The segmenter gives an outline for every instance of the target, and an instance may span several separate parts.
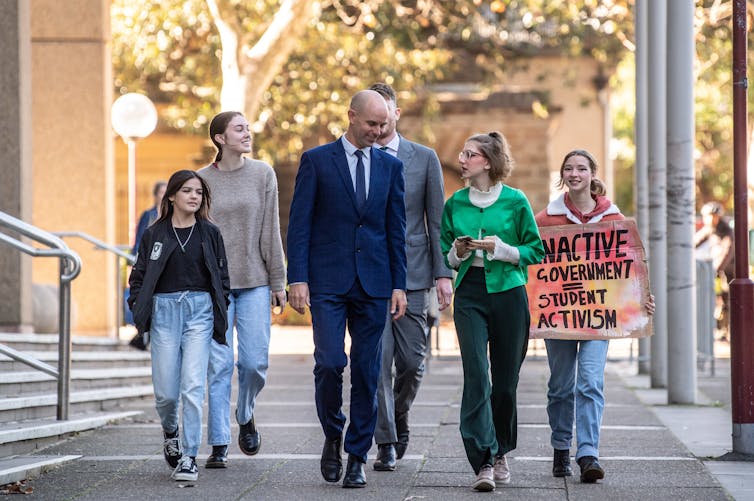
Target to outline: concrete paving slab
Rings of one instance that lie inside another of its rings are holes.
[[[750,462],[724,461],[704,461],[704,464],[707,468],[718,480],[733,497],[738,500],[754,500],[754,463]]]
[[[368,484],[365,489],[350,490],[322,481],[318,467],[323,437],[315,412],[311,355],[272,355],[268,383],[258,399],[256,418],[263,436],[262,451],[255,457],[243,456],[236,445],[237,425],[233,422],[229,469],[209,471],[202,466],[210,447],[203,445],[198,458],[200,471],[197,483],[177,483],[169,479],[170,471],[162,458],[160,428],[150,399],[128,408],[140,408],[145,413],[93,432],[84,433],[46,449],[44,454],[81,454],[83,458],[30,480],[35,499],[118,500],[142,499],[183,500],[235,499],[242,500],[317,500],[362,499],[366,501],[479,499],[482,495],[469,489],[474,476],[465,456],[458,428],[462,379],[459,358],[433,359],[411,415],[411,441],[408,454],[393,473],[374,472],[370,466],[377,447],[372,448],[366,470]],[[519,397],[518,448],[510,454],[513,482],[486,496],[510,499],[610,499],[614,501],[643,499],[726,499],[725,491],[710,473],[657,416],[650,405],[638,399],[634,388],[616,373],[609,373],[606,385],[607,402],[602,437],[602,460],[609,477],[598,485],[583,486],[577,478],[556,479],[551,476],[551,450],[545,405],[548,368],[544,359],[527,359],[522,370]]]

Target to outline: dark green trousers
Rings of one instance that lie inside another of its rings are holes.
[[[520,368],[527,350],[530,321],[527,296],[524,285],[499,293],[487,293],[483,268],[472,267],[455,291],[454,306],[454,319],[461,353],[464,376],[464,383],[460,419],[460,431],[468,459],[476,474],[484,464],[493,464],[495,454],[504,454],[516,448],[517,438],[516,394]]]

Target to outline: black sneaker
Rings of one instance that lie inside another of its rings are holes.
[[[198,478],[198,469],[195,460],[195,458],[187,456],[182,456],[171,476],[175,481],[196,481]]]
[[[595,483],[596,481],[604,478],[605,474],[596,457],[592,456],[585,456],[578,459],[578,463],[580,467],[581,471],[580,479],[582,483]]]
[[[171,468],[176,468],[182,455],[178,429],[175,432],[171,433],[164,432],[163,454],[166,461]]]

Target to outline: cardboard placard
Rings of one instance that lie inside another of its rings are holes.
[[[573,224],[558,226],[540,227],[540,235],[545,248],[545,257],[539,265],[529,265],[527,291],[531,316],[530,338],[546,339],[608,339],[645,337],[652,335],[652,323],[645,307],[649,297],[649,280],[645,252],[634,220],[623,220],[581,225]]]

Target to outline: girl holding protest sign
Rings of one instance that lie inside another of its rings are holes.
[[[551,431],[551,443],[554,449],[553,476],[560,477],[571,476],[570,449],[575,414],[577,444],[576,459],[581,471],[580,478],[583,483],[593,483],[604,477],[605,473],[598,461],[600,428],[604,406],[603,383],[608,347],[608,340],[587,339],[581,340],[545,339],[551,376],[548,382],[548,402],[547,409]],[[568,190],[548,204],[547,208],[537,214],[536,221],[539,226],[550,226],[572,224],[584,224],[625,219],[619,209],[605,195],[605,185],[596,177],[597,165],[592,155],[584,150],[573,150],[566,155],[561,165],[558,187]],[[646,308],[651,315],[654,311],[654,300],[651,294]]]
[[[492,491],[496,485],[510,483],[510,472],[505,454],[516,448],[517,435],[516,392],[520,368],[527,350],[530,317],[525,286],[527,279],[526,266],[540,261],[545,253],[529,202],[521,191],[502,184],[510,174],[513,164],[507,141],[500,132],[470,136],[459,155],[462,177],[468,181],[469,186],[456,192],[446,201],[442,222],[441,246],[448,265],[458,271],[455,284],[454,316],[464,372],[464,385],[461,408],[460,429],[467,457],[476,475],[472,488],[479,491]]]

